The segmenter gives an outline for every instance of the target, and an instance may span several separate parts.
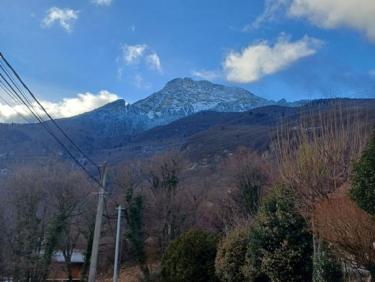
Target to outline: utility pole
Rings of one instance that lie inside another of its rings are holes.
[[[105,189],[107,174],[107,164],[105,163],[101,168],[100,175],[101,181],[101,185],[99,191],[99,195],[96,218],[94,234],[92,245],[92,251],[91,255],[88,282],[96,282],[96,275],[97,265],[99,246],[101,231],[102,220],[104,204],[104,199]]]
[[[113,282],[118,282],[119,267],[119,263],[120,243],[121,225],[121,215],[123,210],[121,207],[121,205],[119,205],[117,209],[118,210],[117,221],[116,244],[115,247],[114,270],[113,279]]]

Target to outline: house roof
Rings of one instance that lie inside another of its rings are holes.
[[[84,263],[85,260],[85,256],[84,256],[82,251],[80,250],[74,250],[71,257],[71,262],[76,263]],[[56,262],[65,262],[65,259],[62,251],[56,251],[53,255],[52,260]]]

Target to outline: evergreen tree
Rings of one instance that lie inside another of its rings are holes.
[[[144,247],[145,234],[144,233],[143,210],[144,209],[142,196],[135,196],[133,188],[132,187],[127,190],[126,196],[126,201],[127,207],[125,211],[125,216],[127,223],[127,227],[125,236],[129,241],[133,249],[135,258],[139,264],[144,275],[147,281],[149,275],[149,271],[146,265],[146,257]]]
[[[359,161],[354,164],[352,179],[352,188],[350,192],[351,197],[358,205],[361,208],[371,215],[375,215],[375,130],[374,130],[366,149],[363,153]]]
[[[215,261],[215,270],[218,277],[220,281],[227,282],[242,282],[246,281],[243,273],[242,268],[244,264],[249,240],[249,227],[239,228],[235,229],[224,238],[219,244]]]
[[[312,236],[303,217],[298,212],[295,206],[294,198],[291,192],[284,188],[277,188],[268,198],[263,204],[257,217],[255,224],[250,233],[249,242],[246,260],[243,271],[249,281],[312,281]]]
[[[343,280],[343,275],[340,262],[337,258],[333,253],[326,243],[322,242],[321,247],[322,249],[319,253],[314,264],[314,274],[313,272],[315,282],[328,282],[333,281],[338,282]]]
[[[215,274],[215,261],[217,242],[217,238],[211,234],[200,230],[193,230],[185,233],[172,242],[168,247],[162,259],[161,266],[162,281],[167,282],[183,282],[187,281],[204,282],[212,282],[217,281]]]

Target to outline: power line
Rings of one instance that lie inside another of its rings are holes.
[[[8,95],[11,99],[13,103],[14,107],[21,104],[20,103],[20,102],[23,103],[22,100],[20,101],[17,96],[13,93],[12,94],[12,90],[8,87],[7,82],[5,78],[3,80],[3,77],[1,73],[0,74],[0,87],[6,95]]]
[[[41,117],[36,113],[34,109],[32,109],[32,105],[29,103],[23,101],[23,100],[15,90],[9,83],[9,82],[5,80],[6,83],[10,88],[13,92],[29,110],[31,113],[37,120],[45,129],[55,140],[68,154],[78,166],[82,168],[86,173],[90,179],[94,180],[95,182],[99,183],[97,179],[91,175],[87,169],[78,161],[66,146],[53,132],[48,126],[45,121],[43,121]],[[0,72],[0,77],[4,78]]]
[[[11,82],[13,85],[19,92],[22,95],[29,105],[33,105],[32,104],[28,98],[25,94],[20,88],[20,87],[15,81],[4,66],[3,65],[2,61],[0,59],[0,69],[2,69],[5,74]]]
[[[7,90],[8,91],[6,91],[9,96],[13,98],[16,104],[19,102],[20,102],[26,106],[32,114],[37,120],[39,122],[44,122],[34,109],[30,109],[33,108],[31,103],[27,100],[23,100],[26,98],[22,98],[23,95],[18,93],[4,76],[0,73],[0,78],[6,83],[4,84]]]
[[[82,151],[56,122],[47,111],[23,81],[17,73],[0,52],[0,67],[13,85],[14,89],[6,78],[0,73],[1,77],[5,82],[5,88],[9,91],[8,95],[14,93],[16,96],[15,100],[20,99],[20,100],[37,120],[56,141],[56,142],[60,144],[73,160],[76,163],[84,170],[88,177],[98,183],[100,188],[96,218],[94,234],[93,238],[88,281],[92,282],[96,281],[96,272],[100,237],[103,213],[104,197],[107,174],[107,167],[105,163],[102,168],[102,169],[93,161]],[[40,116],[35,108],[35,104],[30,102],[26,95],[23,91],[21,86],[20,88],[16,81],[20,82],[24,89],[26,89],[28,93],[42,110],[52,123],[66,139],[73,145],[75,149],[98,169],[100,177],[100,182],[94,177],[88,171],[75,157],[69,149],[54,133],[49,127],[46,121]],[[8,73],[7,68],[1,63],[1,58],[16,78],[14,81],[12,75]]]
[[[29,110],[32,114],[38,121],[39,122],[43,123],[44,122],[41,117],[37,114],[33,108],[31,103],[26,100],[26,101],[20,95],[13,87],[5,77],[0,73],[0,78],[4,81],[6,86],[10,93],[12,93],[12,97],[16,99],[18,98],[21,101],[21,103],[25,105]],[[15,96],[13,96],[14,94]],[[14,97],[18,97],[16,98]]]
[[[59,131],[79,153],[98,169],[100,168],[95,162],[88,157],[57,123],[38,100],[34,94],[30,90],[13,68],[4,57],[0,51],[0,58],[5,62],[8,67],[16,77],[15,80],[10,73],[5,69],[7,68],[0,63],[0,69],[5,73],[5,77],[0,71],[0,85],[4,92],[6,94],[12,98],[16,103],[20,101],[29,110],[32,115],[67,153],[74,162],[86,173],[89,178],[101,186],[101,184],[96,177],[92,176],[86,168],[74,155],[69,149],[52,130],[45,121],[42,116],[40,116],[37,110],[33,104],[28,98],[26,94],[22,89],[22,87],[16,83],[16,79],[20,82],[23,87],[25,88],[32,98],[36,103],[42,110],[52,123]]]
[[[28,123],[31,123],[30,120],[27,119],[26,116],[25,116],[19,112],[15,109],[14,105],[12,105],[9,101],[4,98],[5,97],[0,96],[0,101],[8,106],[18,115],[24,120]]]
[[[88,161],[98,169],[99,169],[99,166],[81,150],[79,147],[66,133],[57,123],[47,111],[28,87],[23,81],[18,74],[5,58],[0,51],[0,56],[16,77],[23,86],[28,92],[35,101],[40,107],[47,116],[53,123],[64,136]]]

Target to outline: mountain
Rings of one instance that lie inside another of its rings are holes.
[[[130,143],[134,136],[154,127],[165,125],[184,117],[203,111],[238,112],[273,103],[255,95],[246,90],[212,83],[208,81],[196,81],[189,78],[177,78],[167,83],[164,88],[144,99],[130,105],[123,100],[117,100],[93,111],[69,118],[57,120],[61,127],[69,133],[78,145],[85,149],[89,154],[93,154],[97,151],[123,147]],[[53,141],[39,124],[0,124],[0,164],[7,161],[14,160],[26,162],[39,156],[54,155],[59,156],[64,154],[63,150]]]
[[[249,110],[261,106],[272,104],[273,102],[257,96],[244,89],[225,86],[213,83],[205,80],[199,81],[195,81],[189,78],[178,78],[168,82],[163,89],[136,103],[130,106],[138,113],[146,116],[150,121],[153,126],[167,123],[192,114],[202,111],[239,112]]]
[[[244,146],[260,152],[267,152],[276,136],[281,125],[285,123],[291,126],[298,126],[301,117],[319,121],[324,114],[335,110],[343,120],[349,119],[362,120],[364,125],[371,126],[375,121],[375,99],[328,99],[314,101],[299,107],[291,107],[275,105],[260,107],[244,112],[225,112],[203,111],[177,120],[166,125],[158,126],[134,135],[123,146],[104,149],[96,151],[95,156],[100,161],[109,160],[114,163],[121,162],[135,158],[145,157],[160,152],[171,150],[179,151],[192,160],[203,163],[208,162],[214,164],[213,160],[219,159],[235,150],[240,146]]]
[[[167,124],[171,122],[198,112],[205,111],[232,112],[241,112],[265,105],[275,104],[275,102],[259,97],[244,89],[215,84],[208,81],[196,81],[189,78],[178,78],[168,82],[163,89],[154,93],[148,97],[133,104],[128,104],[122,99],[115,101],[93,111],[76,116],[69,119],[69,123],[77,124],[81,127],[86,124],[88,128],[92,123],[96,124],[95,130],[99,130],[100,135],[110,136],[114,136],[120,131],[123,136],[131,136],[135,134],[154,127]]]
[[[332,109],[334,103],[341,103],[349,107],[353,107],[362,112],[375,113],[375,100],[321,100],[308,103],[304,101],[291,104],[283,100],[276,102],[261,98],[243,89],[223,86],[206,81],[197,81],[187,78],[171,80],[164,88],[148,97],[131,105],[122,100],[115,101],[93,111],[73,117],[57,120],[59,124],[87,154],[99,161],[107,160],[116,162],[126,159],[140,157],[171,149],[184,151],[189,157],[196,159],[212,157],[242,145],[261,150],[265,149],[277,125],[286,119],[296,122],[301,112],[307,109],[315,111]],[[64,151],[39,124],[0,124],[0,169],[19,164],[55,158],[69,158]]]

